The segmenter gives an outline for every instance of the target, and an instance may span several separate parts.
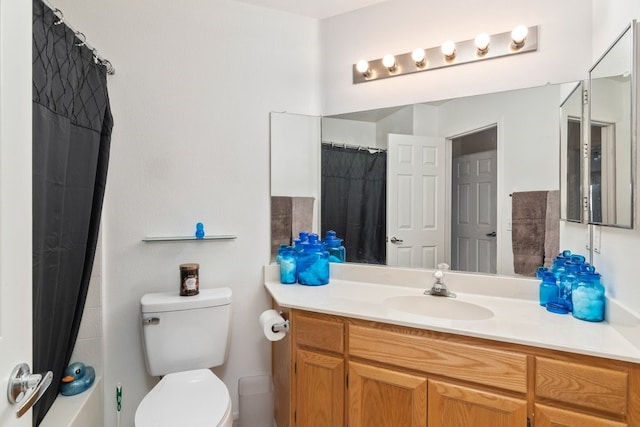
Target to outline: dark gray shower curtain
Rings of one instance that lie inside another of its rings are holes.
[[[329,230],[335,230],[338,236],[344,239],[347,261],[352,262],[382,264],[386,264],[386,182],[387,154],[383,151],[374,152],[364,149],[354,149],[322,144],[321,157],[321,226],[323,235]]]
[[[33,1],[33,211],[33,372],[53,371],[55,381],[34,409],[33,425],[39,424],[57,397],[59,384],[74,347],[83,311],[96,248],[109,156],[111,130],[113,125],[106,85],[106,68],[95,61],[91,51],[82,45],[70,29],[63,24],[54,24],[60,20],[39,0]]]

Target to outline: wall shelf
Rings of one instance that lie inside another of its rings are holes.
[[[234,235],[210,235],[199,239],[194,236],[172,236],[150,237],[146,237],[141,240],[146,243],[159,242],[173,242],[190,241],[194,241],[198,242],[201,241],[224,240],[233,240],[238,237]]]

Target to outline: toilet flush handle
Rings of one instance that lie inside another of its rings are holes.
[[[156,325],[160,323],[160,319],[156,317],[153,317],[149,318],[143,318],[142,321],[143,325]]]

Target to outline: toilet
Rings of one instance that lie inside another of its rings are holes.
[[[194,427],[231,427],[233,422],[230,395],[225,385],[209,368],[222,365],[226,360],[230,335],[231,305],[231,290],[227,288],[201,289],[198,295],[185,297],[176,292],[146,294],[140,300],[143,344],[147,370],[150,375],[163,377],[143,399],[135,412],[135,427],[189,426]]]

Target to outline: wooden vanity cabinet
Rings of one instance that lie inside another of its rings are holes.
[[[283,340],[272,343],[272,364],[275,394],[274,405],[274,414],[278,427],[342,427],[345,421],[344,409],[345,399],[345,361],[344,356],[345,322],[342,318],[294,310],[289,311],[283,310],[284,314],[290,321],[290,333]]]
[[[278,427],[320,426],[325,427],[368,427],[372,426],[397,427],[527,427],[609,427],[640,426],[640,367],[636,364],[469,337],[295,310],[286,313],[291,321],[291,332],[284,340],[273,343],[273,363],[276,403],[275,414]]]

